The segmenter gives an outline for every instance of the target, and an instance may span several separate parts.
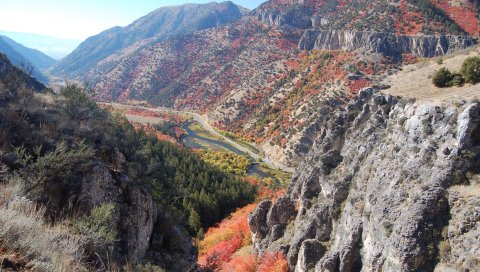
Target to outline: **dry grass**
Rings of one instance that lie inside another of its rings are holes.
[[[445,67],[452,71],[459,71],[464,60],[469,57],[480,55],[480,46],[469,49],[460,51],[456,53],[442,57],[443,63],[441,64],[437,63],[439,58],[432,59],[419,63],[405,66],[403,70],[389,77],[385,82],[392,87],[384,91],[384,92],[392,95],[413,98],[417,99],[418,102],[427,103],[439,103],[465,99],[466,100],[480,99],[480,84],[473,85],[467,84],[462,87],[436,88],[432,83],[432,77],[436,71],[443,67]]]
[[[87,271],[87,269],[80,264],[84,258],[82,250],[82,237],[70,233],[67,227],[60,225],[53,226],[46,224],[43,217],[44,211],[35,207],[28,199],[17,197],[12,195],[15,190],[12,186],[0,188],[1,195],[0,208],[0,247],[2,251],[0,258],[3,263],[12,256],[21,261],[25,269],[31,271]]]

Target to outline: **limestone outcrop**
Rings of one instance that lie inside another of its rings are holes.
[[[367,88],[360,91],[357,98],[352,100],[345,109],[332,112],[326,117],[319,136],[305,159],[297,169],[287,193],[274,204],[269,201],[261,203],[249,218],[254,240],[254,249],[260,253],[280,251],[285,253],[292,271],[431,271],[445,267],[474,270],[478,268],[480,252],[478,233],[480,224],[478,199],[480,190],[478,179],[478,160],[480,153],[480,103],[464,103],[452,105],[417,104]]]
[[[458,50],[467,48],[477,43],[472,37],[466,36],[444,35],[440,36],[428,35],[399,35],[391,33],[387,33],[366,31],[355,31],[345,30],[341,31],[333,30],[318,30],[310,29],[305,31],[297,46],[301,50],[344,50],[349,51],[360,50],[367,53],[379,53],[386,56],[399,57],[403,54],[411,54],[416,57],[427,58],[448,54]]]

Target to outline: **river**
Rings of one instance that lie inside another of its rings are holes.
[[[193,122],[187,122],[181,127],[186,131],[186,135],[182,138],[182,142],[187,146],[191,148],[198,149],[209,149],[223,151],[229,151],[241,155],[247,156],[252,160],[252,164],[247,173],[249,175],[253,175],[257,176],[261,178],[265,178],[270,177],[277,181],[277,178],[268,173],[261,170],[258,163],[244,152],[226,142],[222,140],[218,140],[212,137],[205,137],[200,135],[196,131],[192,129]]]

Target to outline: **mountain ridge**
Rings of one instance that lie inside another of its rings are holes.
[[[28,47],[36,49],[42,52],[58,61],[73,51],[81,42],[80,40],[70,39],[64,39],[45,35],[32,33],[16,32],[0,31],[0,35],[6,36]]]
[[[0,52],[5,53],[8,57],[12,63],[18,67],[26,69],[32,69],[31,73],[35,77],[40,81],[46,84],[49,80],[45,73],[52,65],[57,61],[38,50],[26,47],[5,36],[0,36]],[[33,67],[28,67],[31,65]]]
[[[272,1],[262,5],[238,21],[225,26],[198,31],[164,40],[152,38],[143,40],[105,58],[84,72],[70,75],[75,79],[88,82],[99,90],[98,99],[104,101],[146,101],[155,106],[165,106],[198,111],[208,115],[212,124],[255,142],[269,158],[283,165],[295,166],[311,145],[317,131],[318,117],[309,107],[325,103],[337,107],[343,105],[363,87],[382,84],[378,79],[384,73],[391,73],[404,64],[415,62],[418,58],[442,55],[475,44],[475,36],[471,36],[442,10],[426,0],[376,1]],[[325,35],[313,35],[311,41],[307,43],[306,34],[331,32],[356,34],[331,36],[325,40]],[[390,52],[388,46],[401,46],[398,50]]]
[[[52,73],[59,75],[74,74],[78,74],[84,72],[103,59],[142,40],[156,37],[159,40],[165,40],[171,37],[217,26],[236,21],[246,13],[246,9],[236,5],[229,1],[220,3],[196,4],[189,4],[178,6],[162,7],[136,20],[126,27],[115,27],[106,30],[97,35],[90,37],[85,41],[75,50],[63,59],[53,68]]]

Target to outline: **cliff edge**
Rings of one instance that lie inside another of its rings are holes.
[[[317,140],[294,176],[288,192],[275,203],[268,201],[262,202],[250,216],[249,221],[254,239],[254,249],[261,254],[270,251],[282,251],[286,254],[291,270],[298,271],[431,271],[444,268],[476,270],[480,264],[479,255],[480,215],[478,166],[480,151],[480,103],[463,101],[446,105],[419,103],[385,94],[370,88],[365,88],[343,109],[330,113]]]

